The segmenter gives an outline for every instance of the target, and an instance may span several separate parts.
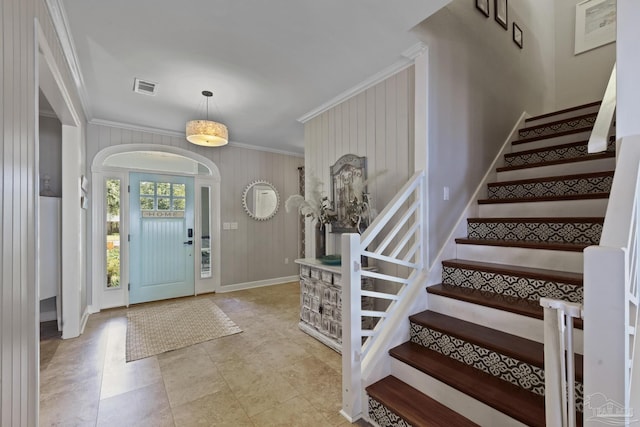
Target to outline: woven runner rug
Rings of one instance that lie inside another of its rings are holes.
[[[218,306],[216,306],[209,298],[182,300],[136,309],[131,309],[128,313],[126,348],[126,361],[129,362],[225,336],[243,332]]]

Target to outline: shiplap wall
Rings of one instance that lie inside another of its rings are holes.
[[[39,338],[37,332],[37,317],[38,305],[35,279],[36,265],[36,209],[38,170],[38,159],[36,98],[38,93],[36,78],[34,18],[37,18],[67,87],[74,87],[45,4],[43,0],[3,0],[0,4],[0,45],[2,61],[0,65],[0,158],[2,162],[2,172],[0,176],[0,402],[0,426],[37,426]],[[80,103],[75,93],[71,96],[77,111],[81,111]]]
[[[311,176],[315,175],[323,184],[326,193],[331,199],[330,168],[343,154],[354,154],[367,157],[367,172],[369,176],[386,169],[386,174],[374,180],[367,188],[373,197],[376,209],[379,213],[413,174],[414,132],[414,67],[412,66],[389,78],[312,119],[305,124],[305,177],[307,195],[310,190]],[[308,257],[313,257],[315,253],[314,230],[311,223],[307,222],[306,252]],[[340,234],[330,234],[327,240],[327,254],[340,253]]]
[[[305,161],[300,157],[249,149],[230,145],[216,148],[201,147],[188,143],[184,137],[176,137],[95,124],[88,126],[87,164],[91,165],[96,154],[101,150],[110,146],[120,144],[158,144],[186,149],[206,157],[214,162],[219,169],[221,176],[220,194],[221,222],[238,222],[238,230],[221,230],[221,286],[232,285],[296,275],[298,270],[293,262],[298,252],[297,213],[285,213],[284,202],[289,195],[298,193],[298,168]],[[266,221],[257,221],[250,218],[243,209],[241,198],[245,187],[255,180],[265,180],[271,182],[280,194],[280,207],[275,217]],[[284,258],[289,258],[289,264],[284,263]]]

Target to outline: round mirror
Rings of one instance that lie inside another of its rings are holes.
[[[244,191],[242,199],[244,208],[250,217],[257,220],[267,220],[273,217],[277,212],[279,205],[279,194],[273,185],[266,181],[255,181],[247,186]]]

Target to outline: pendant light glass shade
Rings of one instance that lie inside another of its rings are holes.
[[[207,101],[207,120],[192,120],[187,122],[186,127],[186,139],[190,142],[197,145],[213,147],[226,145],[228,142],[228,130],[225,125],[214,121],[208,120],[208,103],[209,99],[212,95],[212,91],[203,91],[202,95],[206,97]]]
[[[186,139],[193,144],[204,146],[222,146],[228,144],[228,128],[223,124],[208,120],[192,120],[186,123]]]

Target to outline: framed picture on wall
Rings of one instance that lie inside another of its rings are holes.
[[[494,6],[495,20],[506,30],[508,30],[508,17],[507,0],[494,0]]]
[[[349,204],[356,198],[362,198],[362,194],[366,192],[365,183],[367,178],[366,165],[366,157],[360,157],[353,154],[347,154],[338,159],[334,165],[330,167],[330,172],[332,184],[332,191],[333,207],[337,217],[336,221],[332,223],[331,233],[353,233],[358,232],[351,221],[349,213]]]
[[[516,45],[521,49],[523,48],[523,33],[519,26],[514,22],[513,25],[513,40]]]
[[[490,16],[489,9],[489,0],[476,0],[476,8],[483,14],[488,18]]]
[[[617,19],[616,9],[617,5],[617,0],[586,0],[576,4],[576,10],[575,47],[574,54],[576,55],[587,51],[616,41]]]

